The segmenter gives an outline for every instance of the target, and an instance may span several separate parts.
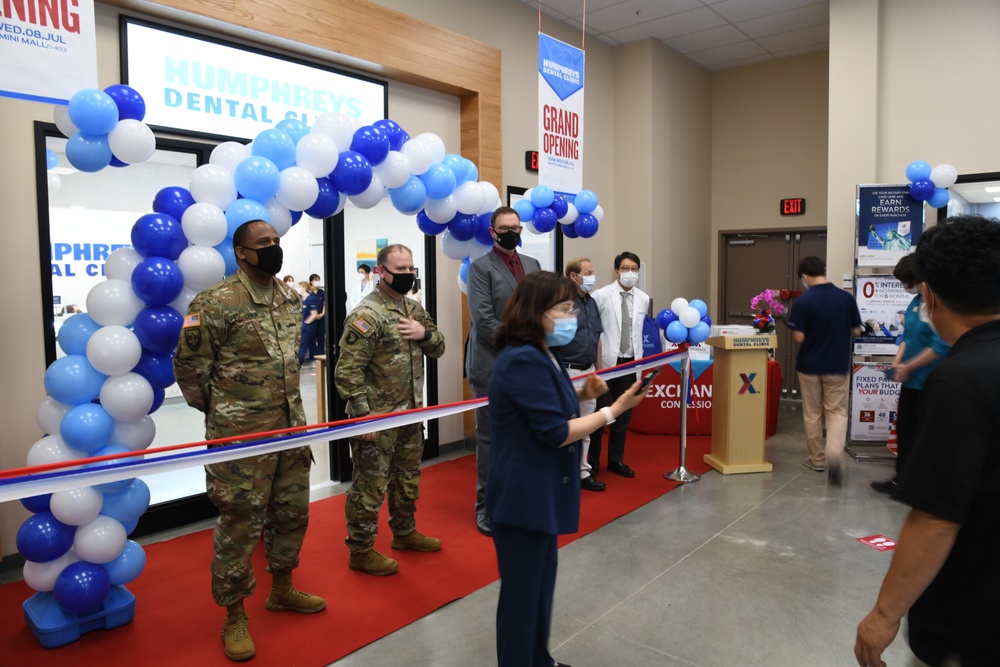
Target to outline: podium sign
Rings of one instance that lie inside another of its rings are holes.
[[[714,359],[712,437],[712,452],[704,457],[705,462],[723,474],[770,472],[774,467],[763,458],[766,426],[767,399],[768,349],[777,348],[777,337],[773,335],[754,335],[717,336],[705,341],[715,349]]]

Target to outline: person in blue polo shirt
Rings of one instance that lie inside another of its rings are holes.
[[[794,303],[788,323],[794,341],[800,345],[797,361],[797,371],[809,457],[802,461],[803,465],[818,472],[828,471],[828,480],[835,485],[842,484],[843,454],[847,437],[849,384],[851,365],[851,343],[860,334],[862,322],[854,296],[826,280],[826,263],[818,257],[810,256],[799,261],[798,272],[807,291]],[[824,444],[823,433],[824,417],[826,422],[827,435]]]

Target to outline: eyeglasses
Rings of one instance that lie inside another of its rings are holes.
[[[560,313],[567,318],[577,317],[579,310],[576,306],[567,307],[553,306],[548,310],[554,310]]]
[[[520,225],[516,226],[506,226],[496,227],[495,230],[498,234],[501,234],[511,232],[520,232],[523,230],[523,226]]]

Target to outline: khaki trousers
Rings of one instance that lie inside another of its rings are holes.
[[[827,459],[838,462],[841,460],[847,439],[849,374],[814,375],[797,372],[801,397],[807,447],[810,461],[817,466],[825,466]],[[826,422],[827,435],[824,443],[823,434],[824,417]]]

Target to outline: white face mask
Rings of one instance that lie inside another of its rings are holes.
[[[925,299],[922,299],[918,311],[918,318],[927,325],[932,330],[934,334],[940,336],[932,321],[930,313]]]
[[[596,283],[596,276],[592,275],[586,276],[581,276],[583,282],[582,283],[581,287],[585,293],[590,293],[593,289]]]
[[[622,271],[619,275],[619,282],[623,287],[630,288],[634,286],[638,279],[638,271]]]
[[[904,288],[904,290],[907,294],[914,295],[915,295],[919,293],[919,289],[916,287],[912,287],[910,288]]]
[[[801,283],[804,290],[808,290],[809,286],[807,282],[805,277],[803,276],[801,279]]]

